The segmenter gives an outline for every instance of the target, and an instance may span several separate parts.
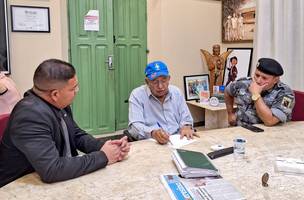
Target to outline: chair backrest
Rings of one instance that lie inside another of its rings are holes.
[[[292,119],[290,120],[295,121],[304,121],[304,92],[300,91],[298,91],[294,90],[295,96],[295,105],[292,112]]]
[[[7,125],[9,118],[10,114],[2,114],[4,115],[0,115],[0,142],[2,138],[2,137],[4,133],[4,131]]]

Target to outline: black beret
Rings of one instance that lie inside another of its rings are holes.
[[[258,61],[257,65],[257,69],[266,74],[277,76],[279,76],[283,75],[284,72],[282,66],[276,60],[269,58],[260,58]]]

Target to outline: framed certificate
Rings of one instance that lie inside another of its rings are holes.
[[[39,7],[27,6],[11,5],[11,11],[12,27],[12,31],[15,32],[50,32],[50,27],[49,8],[47,7]]]

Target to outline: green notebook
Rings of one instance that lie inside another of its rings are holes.
[[[176,149],[180,157],[183,161],[187,167],[194,168],[203,169],[207,169],[211,170],[218,171],[207,157],[207,156],[200,152],[193,151],[181,149]]]

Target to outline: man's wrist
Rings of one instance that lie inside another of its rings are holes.
[[[227,112],[230,116],[230,114],[234,114],[234,111],[232,110],[227,110]]]
[[[252,93],[251,99],[254,101],[256,101],[262,96],[258,93]]]
[[[158,130],[152,130],[151,133],[151,138],[152,138],[156,139],[155,138],[154,135],[155,137],[155,132]]]
[[[191,124],[185,124],[181,127],[184,128],[188,128],[193,129],[193,125]]]

